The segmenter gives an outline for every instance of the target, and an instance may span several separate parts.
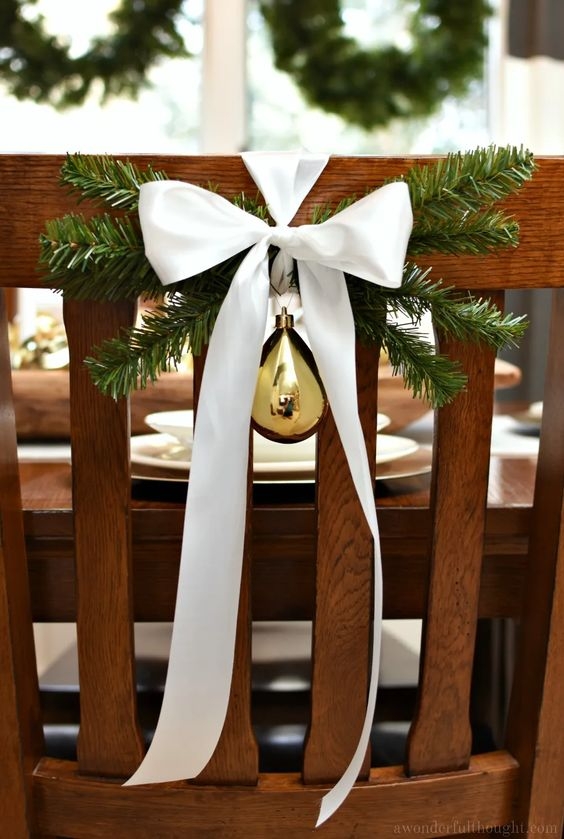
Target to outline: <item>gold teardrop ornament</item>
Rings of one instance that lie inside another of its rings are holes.
[[[252,411],[252,426],[263,436],[273,441],[287,443],[297,442],[311,436],[316,430],[327,410],[327,398],[312,353],[301,337],[293,328],[293,317],[283,307],[281,314],[276,316],[275,330],[264,344]]]

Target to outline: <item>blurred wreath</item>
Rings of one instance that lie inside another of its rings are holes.
[[[484,24],[491,11],[488,0],[465,0],[464,4],[446,0],[423,0],[413,5],[408,28],[411,44],[407,51],[391,44],[366,50],[346,34],[339,0],[259,0],[259,5],[271,35],[276,66],[291,75],[309,103],[366,129],[384,125],[394,118],[420,117],[432,113],[446,96],[463,94],[472,80],[480,75],[487,38]],[[185,0],[121,0],[109,17],[115,31],[105,37],[95,37],[87,51],[74,57],[69,43],[47,31],[43,15],[32,17],[24,11],[37,0],[0,0],[0,77],[16,98],[47,102],[59,108],[82,104],[96,80],[102,83],[104,97],[123,94],[134,96],[146,82],[149,69],[162,57],[188,57],[178,25]]]
[[[478,78],[482,69],[487,38],[485,23],[492,11],[487,0],[466,0],[457,3],[450,0],[421,0],[417,3],[404,3],[413,8],[408,27],[411,44],[408,50],[390,44],[368,49],[361,48],[355,39],[346,35],[339,0],[260,0],[260,8],[269,26],[277,68],[290,74],[309,103],[366,129],[384,125],[394,118],[409,118],[426,116],[432,113],[448,95],[463,95],[471,81]]]
[[[33,18],[24,12],[25,8],[36,4],[36,0],[0,0],[0,78],[6,82],[9,92],[18,98],[50,103],[59,108],[83,104],[95,80],[103,84],[104,97],[123,94],[134,96],[146,82],[147,72],[161,57],[184,57],[188,55],[177,24],[184,0],[122,0],[108,16],[114,28],[111,35],[94,37],[88,50],[81,55],[74,56],[69,42],[47,31],[43,14]]]

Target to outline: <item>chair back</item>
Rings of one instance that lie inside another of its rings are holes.
[[[70,412],[72,451],[72,503],[44,510],[21,506],[5,313],[0,324],[0,655],[1,833],[16,839],[32,836],[105,837],[295,837],[312,833],[321,795],[345,771],[357,742],[364,717],[370,664],[373,543],[358,502],[331,413],[319,429],[316,501],[255,501],[249,475],[245,552],[232,687],[226,722],[215,755],[196,781],[126,787],[119,784],[136,770],[145,751],[135,671],[134,622],[172,620],[180,550],[183,504],[132,500],[128,402],[100,395],[81,362],[92,348],[134,322],[135,301],[112,303],[72,300],[63,305],[70,355]],[[436,414],[431,492],[427,503],[387,505],[381,510],[385,618],[424,618],[417,702],[402,763],[373,767],[368,753],[358,782],[341,808],[318,831],[328,837],[394,837],[403,832],[477,832],[505,825],[562,832],[564,747],[562,731],[564,612],[562,517],[564,492],[564,401],[560,379],[564,363],[564,159],[545,158],[532,181],[506,203],[522,227],[520,247],[491,256],[433,257],[433,272],[457,288],[490,297],[503,308],[505,291],[516,288],[553,288],[553,314],[534,498],[526,509],[503,509],[488,500],[495,353],[484,346],[439,338],[439,348],[461,362],[469,378],[466,391]],[[251,620],[313,620],[310,710],[301,771],[261,773],[252,704]],[[57,186],[62,157],[6,155],[0,157],[0,287],[39,287],[37,238],[46,221],[74,209],[76,201]],[[46,755],[31,621],[76,621],[80,679],[80,729],[76,762]],[[479,618],[516,618],[520,632],[507,726],[499,748],[473,755],[471,714],[476,636]],[[363,193],[420,161],[414,158],[344,158],[332,158],[300,210],[296,222],[308,222],[314,205],[336,204],[344,196]],[[200,184],[217,183],[224,196],[257,191],[239,157],[135,157],[136,163],[166,170],[169,177]],[[358,405],[370,456],[374,460],[379,350],[357,347]],[[196,393],[202,364],[196,363]]]

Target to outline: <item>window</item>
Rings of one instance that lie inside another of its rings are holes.
[[[125,152],[195,153],[208,151],[237,152],[243,147],[259,149],[303,148],[338,153],[385,154],[430,153],[470,147],[489,142],[487,84],[477,79],[464,101],[447,100],[437,114],[426,120],[405,121],[368,133],[345,124],[340,118],[308,107],[290,78],[274,68],[267,28],[260,14],[257,0],[230,0],[227,8],[223,0],[186,0],[181,28],[193,58],[165,61],[149,73],[150,87],[140,93],[138,100],[114,99],[101,107],[95,94],[82,108],[59,112],[46,105],[20,102],[0,91],[1,128],[0,151],[64,152],[69,151],[120,153]],[[405,39],[405,23],[410,4],[404,0],[343,0],[341,5],[347,33],[366,44]],[[78,55],[86,49],[90,33],[102,34],[109,26],[107,14],[115,5],[115,0],[103,0],[95,4],[69,4],[61,0],[39,0],[25,8],[29,15],[43,14],[51,32],[70,38]],[[221,85],[230,84],[230,90],[214,90],[213,79],[222,76]],[[212,37],[204,50],[204,23]],[[240,121],[243,127],[233,130],[232,121]],[[244,63],[246,38],[246,71],[238,65]],[[202,92],[207,94],[202,108]]]

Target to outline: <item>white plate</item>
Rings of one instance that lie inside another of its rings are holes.
[[[376,468],[376,478],[379,480],[394,480],[419,476],[430,473],[432,468],[432,447],[428,446],[420,446],[418,450],[398,459],[384,463],[377,463]]]
[[[420,446],[417,451],[397,459],[376,465],[376,479],[380,481],[386,481],[410,478],[424,475],[431,472],[432,464],[432,447]],[[133,467],[133,476],[134,480],[183,483],[187,481],[188,475],[176,470],[170,470],[160,464],[157,468],[136,463]],[[281,474],[278,469],[271,474],[264,473],[255,479],[255,483],[274,483],[278,482],[311,483],[313,476],[298,472],[294,475],[288,472]]]
[[[175,438],[185,447],[189,448],[192,442],[193,430],[193,410],[178,410],[174,411],[158,412],[150,414],[145,417],[145,423],[155,431],[162,434],[167,434]],[[384,414],[377,413],[377,431],[381,431],[391,423],[391,419]],[[293,448],[293,446],[287,446],[287,448]]]
[[[280,444],[267,440],[254,433],[254,474],[262,479],[277,480],[312,480],[315,469],[315,436],[296,444]],[[188,472],[190,467],[190,450],[182,446],[173,438],[165,434],[152,434],[131,437],[131,463],[169,470]],[[379,435],[377,439],[377,448],[376,463],[381,464],[403,458],[418,451],[419,445],[415,440],[392,435]]]

